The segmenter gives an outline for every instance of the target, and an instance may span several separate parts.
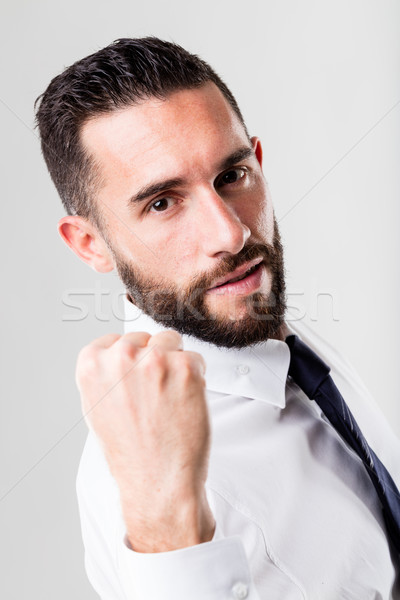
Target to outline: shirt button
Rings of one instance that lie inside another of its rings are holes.
[[[248,595],[248,586],[242,582],[238,582],[233,586],[232,590],[233,596],[236,600],[244,600]]]
[[[246,365],[243,364],[236,367],[236,370],[240,375],[244,375],[248,373],[249,371],[249,367]]]

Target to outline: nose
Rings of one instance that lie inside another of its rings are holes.
[[[222,198],[214,188],[209,188],[198,195],[196,220],[197,228],[200,233],[203,246],[203,251],[209,256],[216,256],[228,254],[237,254],[244,246],[251,234],[251,230],[241,219],[233,203],[229,203]]]

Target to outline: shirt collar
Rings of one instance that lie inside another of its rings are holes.
[[[215,346],[188,335],[183,335],[183,349],[200,353],[205,360],[207,368],[205,376],[207,390],[265,401],[280,408],[285,408],[285,388],[290,359],[290,350],[285,342],[271,339],[255,346],[238,349],[228,349]],[[134,305],[125,296],[124,300],[125,318],[125,332],[145,331],[153,335],[167,329],[169,325],[164,326],[156,322]]]

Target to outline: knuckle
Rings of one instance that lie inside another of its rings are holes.
[[[179,371],[180,377],[186,380],[192,377],[194,372],[193,365],[193,361],[190,355],[184,352],[180,352],[176,354],[175,361],[175,368]]]
[[[142,373],[146,380],[151,380],[154,382],[157,380],[163,379],[166,373],[167,369],[167,361],[166,356],[164,352],[157,348],[152,348],[152,350],[145,355],[138,363],[138,371]]]
[[[166,353],[161,349],[157,347],[153,347],[151,351],[147,354],[143,361],[144,368],[151,371],[152,369],[157,370],[165,370],[167,364],[167,360]]]
[[[179,353],[181,356],[177,358],[179,366],[183,373],[189,375],[193,378],[198,378],[203,379],[205,371],[205,363],[203,358],[200,354],[193,352],[183,352]]]
[[[170,330],[165,330],[158,333],[152,336],[152,341],[156,346],[159,342],[162,346],[162,344],[166,343],[170,346],[177,347],[182,347],[182,336],[176,331],[172,329],[168,329]]]
[[[98,360],[98,354],[97,350],[94,345],[89,344],[81,349],[78,355],[77,360],[77,366],[86,370],[92,368],[97,364]]]
[[[130,361],[136,358],[138,353],[139,348],[128,338],[121,338],[120,343],[118,346],[117,353],[118,358],[124,363],[127,361]]]
[[[182,335],[177,332],[177,331],[172,329],[168,329],[165,333],[174,341],[178,342],[176,343],[181,343],[182,341]]]
[[[197,352],[193,352],[192,354],[194,359],[196,362],[197,363],[205,367],[205,363],[206,365],[204,358],[201,354]]]
[[[99,368],[99,355],[94,346],[88,345],[81,349],[78,355],[76,366],[76,380],[78,384],[83,383],[88,380],[92,378],[97,372]]]
[[[131,332],[125,333],[122,337],[121,335],[121,340],[127,340],[134,344],[136,346],[141,346],[146,345],[146,344],[150,338],[151,337],[149,333],[142,331],[138,332]]]

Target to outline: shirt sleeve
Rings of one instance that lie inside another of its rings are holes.
[[[77,478],[77,495],[85,553],[85,566],[89,580],[102,600],[260,600],[251,578],[249,565],[242,540],[239,536],[224,537],[217,524],[212,541],[178,550],[158,553],[139,553],[130,549],[125,541],[125,530],[120,509],[118,489],[109,472],[97,443],[89,433]]]
[[[125,543],[121,544],[119,562],[121,570],[121,576],[126,596],[130,600],[161,600],[232,600],[260,600],[251,578],[247,559],[242,542],[239,536],[218,539],[218,533],[212,541],[187,548],[173,551],[151,554],[143,554],[130,550]]]

